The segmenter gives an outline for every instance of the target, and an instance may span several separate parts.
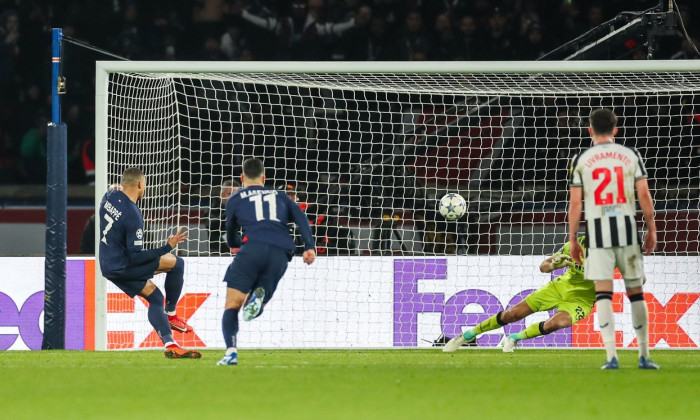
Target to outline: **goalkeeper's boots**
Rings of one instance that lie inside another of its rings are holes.
[[[202,354],[200,352],[193,350],[188,350],[181,347],[175,344],[172,344],[167,347],[164,353],[166,358],[173,359],[182,359],[186,358],[197,359],[202,358]]]
[[[217,365],[225,366],[226,365],[237,365],[238,363],[237,352],[233,352],[233,353],[225,355],[218,363],[217,361]]]
[[[638,364],[639,369],[652,370],[656,370],[660,369],[660,366],[654,363],[652,359],[643,357],[640,357],[639,362],[639,366]]]
[[[510,334],[510,335],[506,337],[503,343],[503,352],[506,353],[510,353],[514,352],[514,350],[517,344],[516,334]]]
[[[610,361],[606,362],[601,368],[603,370],[615,370],[619,369],[619,366],[618,361],[616,357],[613,357]]]
[[[456,351],[459,347],[464,346],[472,346],[476,345],[476,336],[472,336],[471,338],[467,339],[464,335],[472,335],[467,332],[456,337],[455,337],[448,341],[443,348],[443,352],[452,352]]]
[[[168,315],[168,320],[170,325],[173,330],[185,333],[192,332],[194,329],[176,315]]]
[[[262,308],[263,302],[265,295],[265,291],[263,287],[259,287],[253,291],[249,301],[243,308],[243,319],[246,321],[250,321],[258,316]]]

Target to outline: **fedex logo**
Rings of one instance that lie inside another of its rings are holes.
[[[142,340],[138,343],[135,342],[135,331],[107,331],[107,349],[122,349],[162,347],[162,342],[155,330],[151,330],[151,332]],[[107,293],[107,314],[127,314],[136,312],[136,302],[139,302],[148,308],[148,302],[144,299],[140,297],[133,299],[123,293]],[[177,303],[176,314],[183,320],[187,322],[209,297],[211,293],[185,293]],[[202,339],[197,335],[195,331],[186,334],[178,331],[173,330],[173,338],[181,345],[187,347],[207,347]]]
[[[462,290],[451,296],[447,296],[443,293],[418,293],[418,280],[447,280],[447,259],[396,259],[394,263],[393,345],[397,347],[412,347],[418,344],[418,313],[441,313],[441,332],[450,338],[462,333],[462,326],[474,326],[508,307],[516,304],[534,290],[530,289],[518,292],[507,301],[502,301],[487,290],[477,289]],[[676,293],[664,306],[652,294],[648,293],[644,295],[649,307],[649,321],[650,346],[654,346],[663,340],[671,347],[697,347],[697,345],[678,323],[690,308],[700,297],[700,293]],[[594,315],[590,316],[569,328],[544,336],[522,342],[522,346],[541,347],[546,346],[569,347],[602,347],[602,341],[594,326]],[[501,338],[501,334],[485,334],[480,337],[478,343],[482,346],[495,346]],[[503,327],[506,335],[525,328],[525,319]],[[616,293],[613,301],[614,311],[623,312],[623,293]],[[466,307],[480,306],[482,310],[478,312],[465,312]],[[623,346],[623,332],[618,330],[617,335],[618,346]],[[629,346],[636,347],[636,338]]]
[[[16,342],[17,338],[21,338],[28,348],[32,350],[41,350],[43,335],[41,328],[42,317],[44,302],[44,292],[42,291],[33,294],[22,303],[17,303],[8,295],[0,292],[0,350],[7,350]]]

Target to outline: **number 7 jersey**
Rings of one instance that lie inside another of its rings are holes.
[[[636,210],[635,181],[648,177],[639,151],[614,143],[600,143],[585,150],[573,159],[570,184],[573,187],[582,187],[586,225],[586,233],[589,248],[606,248],[640,244],[635,219]]]

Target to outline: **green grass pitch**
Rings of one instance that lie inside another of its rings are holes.
[[[391,419],[663,419],[696,419],[700,410],[700,353],[691,351],[655,351],[652,356],[663,368],[659,371],[640,371],[636,368],[637,352],[625,351],[620,353],[621,370],[617,371],[599,371],[604,351],[540,350],[518,350],[513,354],[504,354],[497,350],[466,350],[448,355],[436,350],[313,350],[241,351],[239,366],[225,367],[214,365],[222,355],[222,351],[205,351],[201,360],[167,360],[157,351],[113,352],[0,352],[0,419]]]

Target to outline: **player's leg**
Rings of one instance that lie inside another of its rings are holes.
[[[229,266],[224,277],[224,281],[227,285],[225,309],[222,318],[222,331],[227,350],[224,356],[217,364],[222,365],[234,365],[238,364],[237,351],[237,335],[239,328],[238,314],[261,271],[259,261],[265,255],[260,253],[256,244],[246,244],[238,252],[235,259]]]
[[[513,306],[490,317],[474,327],[467,330],[461,335],[451,339],[443,348],[443,352],[451,352],[456,351],[462,344],[475,342],[477,336],[485,332],[494,330],[502,327],[510,323],[518,321],[535,312],[526,301],[526,299]]]
[[[222,330],[227,350],[223,358],[216,364],[223,365],[236,365],[238,361],[237,356],[237,334],[239,330],[238,313],[243,304],[246,299],[246,294],[239,290],[227,286],[226,300],[224,313],[222,319]]]
[[[620,271],[624,279],[627,293],[631,306],[631,316],[639,348],[639,368],[655,370],[660,367],[651,360],[649,350],[648,315],[648,308],[644,299],[643,284],[645,281],[645,276],[643,271],[642,254],[638,246],[632,246],[630,247],[625,247],[619,250],[618,261],[621,261],[620,266]]]
[[[253,290],[249,297],[249,301],[245,305],[243,309],[243,319],[249,321],[258,317],[263,313],[264,306],[270,301],[280,281],[288,267],[289,257],[286,251],[272,246],[267,246],[265,253],[267,260],[257,283],[253,286]]]
[[[190,332],[194,329],[176,315],[176,309],[177,303],[181,294],[184,282],[184,259],[171,254],[166,254],[160,257],[158,269],[155,274],[167,272],[164,285],[166,302],[165,309],[170,324],[173,329],[182,332]]]
[[[172,336],[172,331],[167,317],[165,313],[164,303],[164,297],[162,293],[151,280],[147,280],[145,285],[142,290],[137,293],[149,302],[148,313],[148,317],[149,321],[158,334],[166,348],[165,352],[165,356],[169,358],[202,358],[201,353],[197,351],[181,348],[175,341]]]
[[[522,301],[511,309],[521,308],[519,311],[505,311],[502,319],[509,323],[518,321],[533,313],[545,311],[555,308],[562,302],[563,298],[556,287],[556,282],[549,282],[530,294]],[[525,339],[535,338],[553,331],[544,331],[544,322],[532,324],[520,331],[511,334],[506,337],[503,346],[503,352],[513,352],[518,342]],[[557,318],[558,322],[561,316]]]
[[[613,286],[612,280],[616,264],[616,260],[614,250],[610,248],[590,248],[586,250],[586,261],[584,267],[584,278],[595,282],[595,287],[597,307],[598,319],[601,337],[603,341],[606,353],[606,362],[601,369],[617,369],[618,365],[615,338],[615,330],[614,315],[612,306]]]

